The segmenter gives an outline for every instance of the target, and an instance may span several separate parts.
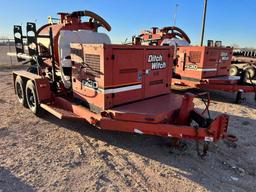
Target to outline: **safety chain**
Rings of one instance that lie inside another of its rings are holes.
[[[199,127],[197,126],[195,126],[196,136],[196,147],[197,155],[201,158],[203,159],[207,154],[207,153],[209,149],[209,142],[204,141],[203,150],[204,151],[200,152],[199,143],[199,135],[198,137],[199,133]]]

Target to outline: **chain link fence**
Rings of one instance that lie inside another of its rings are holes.
[[[9,39],[5,38],[7,39],[0,38],[0,66],[10,66],[10,67],[18,64],[16,57],[11,57],[6,54],[9,52],[16,52],[15,49],[14,43],[14,39]]]

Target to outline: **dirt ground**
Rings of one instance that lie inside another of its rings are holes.
[[[0,69],[0,105],[1,109],[0,118],[0,192],[27,191],[148,191],[215,191],[240,192],[256,191],[256,106],[252,94],[248,94],[246,103],[242,105],[232,104],[234,95],[221,92],[211,94],[213,100],[211,105],[212,117],[224,112],[230,115],[229,132],[236,135],[239,139],[236,146],[230,144],[224,141],[210,145],[210,151],[205,159],[200,159],[196,154],[194,141],[187,141],[188,149],[184,151],[172,150],[166,145],[166,140],[157,137],[136,135],[112,132],[106,132],[95,129],[84,122],[73,122],[61,121],[48,114],[41,118],[36,117],[27,109],[21,107],[14,94],[10,70]],[[202,104],[197,101],[198,108],[202,108]]]
[[[7,66],[8,65],[10,66],[18,64],[17,61],[17,59],[16,58],[7,56],[7,53],[10,52],[15,52],[15,48],[14,46],[0,45],[0,62],[1,60],[0,66],[5,65]]]

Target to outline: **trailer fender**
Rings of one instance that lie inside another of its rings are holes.
[[[34,82],[36,89],[39,103],[40,103],[47,100],[52,100],[52,92],[50,88],[50,85],[48,79],[35,79]]]
[[[19,71],[13,72],[13,81],[15,84],[15,81],[18,76],[21,77],[25,84],[30,80],[34,83],[36,90],[36,91],[38,98],[38,102],[40,103],[44,101],[47,101],[52,100],[53,97],[49,81],[47,78],[39,76],[39,75],[28,72],[24,70],[25,71]],[[15,90],[15,94],[17,94],[16,92]]]

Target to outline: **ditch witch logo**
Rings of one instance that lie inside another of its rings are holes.
[[[148,63],[152,64],[151,65],[151,69],[153,70],[164,69],[166,68],[166,62],[163,62],[163,58],[162,55],[149,55],[148,58]]]

